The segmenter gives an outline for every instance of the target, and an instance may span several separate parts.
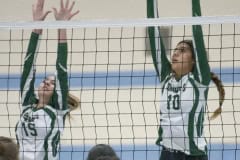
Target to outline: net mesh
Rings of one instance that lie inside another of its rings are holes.
[[[90,148],[95,144],[104,143],[112,145],[121,159],[138,160],[158,159],[161,148],[154,144],[158,136],[158,131],[160,115],[160,98],[161,90],[158,78],[154,69],[151,55],[146,27],[154,25],[161,25],[161,18],[154,22],[149,20],[139,21],[132,24],[128,21],[119,21],[122,23],[102,23],[98,25],[89,23],[87,27],[81,23],[71,25],[68,21],[64,27],[68,28],[68,68],[70,92],[81,99],[80,108],[72,112],[70,118],[66,120],[64,133],[61,139],[61,146],[60,159],[80,159],[85,159]],[[218,92],[215,85],[211,84],[208,97],[207,111],[204,126],[204,130],[208,145],[210,160],[221,159],[236,160],[240,158],[239,143],[240,129],[240,53],[240,24],[228,21],[219,23],[212,21],[202,24],[205,44],[211,70],[219,76],[223,83],[225,90],[225,99],[222,113],[217,119],[209,121],[211,114],[219,105]],[[22,26],[14,24],[7,24],[8,28],[2,24],[0,32],[0,131],[1,135],[15,137],[15,126],[20,116],[21,109],[19,89],[20,79],[24,59],[31,31],[36,26],[33,22],[30,27],[26,24]],[[48,24],[41,23],[44,30],[41,40],[37,62],[37,78],[36,87],[46,75],[54,73],[55,68],[57,41],[57,33],[56,28],[62,25],[57,23],[53,28],[47,28]],[[191,21],[186,21],[187,25],[180,19],[164,25],[161,30],[168,56],[169,58],[178,41],[185,39],[192,39],[192,27],[189,23],[196,23],[193,17]],[[181,25],[175,21],[181,21]]]

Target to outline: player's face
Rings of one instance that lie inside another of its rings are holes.
[[[38,87],[38,92],[39,98],[50,99],[53,94],[54,89],[55,85],[55,77],[53,76],[49,76],[41,82],[39,88]]]
[[[192,71],[193,66],[194,62],[193,58],[193,54],[190,47],[187,43],[182,43],[178,44],[174,50],[174,51],[171,58],[172,64],[172,70],[178,75],[182,75],[187,74],[187,73]]]

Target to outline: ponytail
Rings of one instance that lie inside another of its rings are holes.
[[[70,111],[74,110],[79,107],[80,102],[79,98],[78,98],[72,94],[68,93],[67,102],[68,102],[68,106],[70,110]]]
[[[70,112],[76,109],[80,106],[80,99],[72,94],[70,93],[68,93],[67,101],[68,105],[69,111],[67,115],[69,121],[70,121],[72,117],[71,118]]]
[[[210,120],[212,120],[216,118],[217,116],[221,114],[222,110],[222,105],[224,101],[225,96],[225,92],[224,87],[221,80],[218,77],[215,73],[211,72],[210,75],[211,73],[211,78],[212,80],[215,84],[219,93],[219,106],[213,113],[213,115],[211,115]]]

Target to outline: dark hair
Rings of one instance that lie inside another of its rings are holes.
[[[113,157],[109,156],[101,156],[96,159],[97,160],[120,160],[118,157],[114,156]]]
[[[215,73],[211,72],[210,75],[211,73],[211,79],[215,84],[219,93],[219,107],[214,111],[212,116],[210,118],[211,120],[216,118],[222,111],[222,105],[225,98],[225,92],[224,87],[221,80],[219,78]],[[192,55],[194,59],[194,61],[196,61],[195,58],[194,50],[193,41],[191,40],[183,40],[178,43],[179,44],[184,43],[188,45],[190,47]]]
[[[67,103],[68,107],[70,110],[71,111],[75,110],[76,109],[80,106],[80,99],[72,94],[70,93],[68,93],[67,98]],[[53,106],[56,104],[57,104],[56,99],[53,97],[56,97],[57,94],[55,90],[54,90],[53,94],[48,104],[48,105]]]
[[[194,41],[187,39],[185,40],[181,40],[183,41],[178,42],[178,45],[182,43],[184,43],[188,44],[193,54],[194,51],[193,42]]]
[[[80,99],[72,94],[70,93],[68,93],[67,102],[68,102],[68,106],[70,110],[70,111],[74,110],[80,106],[79,103],[80,105]]]
[[[103,157],[107,158],[108,157],[117,158],[117,156],[115,152],[111,146],[104,144],[98,144],[93,147],[91,149],[88,154],[87,160],[97,160],[97,159],[102,157],[103,159]],[[113,159],[116,160],[118,159]]]
[[[182,43],[183,43],[187,44],[190,48],[192,55],[192,56],[195,62],[195,54],[192,53],[194,53],[194,49],[193,42],[192,40],[183,40],[179,42],[178,42],[177,46],[178,45]]]
[[[224,101],[225,97],[225,90],[221,80],[219,78],[215,73],[211,72],[211,78],[212,80],[215,84],[219,93],[219,107],[214,111],[212,116],[209,118],[212,120],[216,118],[222,111],[222,105]]]
[[[13,140],[13,139],[6,137],[0,136],[0,159],[7,160],[18,160],[19,158],[19,150],[18,146]]]

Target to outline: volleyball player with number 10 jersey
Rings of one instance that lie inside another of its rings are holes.
[[[214,73],[211,73],[204,45],[201,26],[197,25],[192,27],[193,31],[193,40],[183,40],[178,43],[171,56],[171,62],[168,60],[160,33],[160,27],[149,27],[148,29],[152,54],[154,65],[160,80],[161,88],[160,111],[160,119],[159,136],[157,142],[157,144],[163,147],[161,154],[160,160],[204,160],[208,159],[207,154],[207,144],[203,132],[204,117],[208,94],[209,86],[212,77],[215,83],[217,81],[217,87],[222,89],[221,95],[224,97],[224,91],[222,88],[221,82]],[[148,18],[158,18],[157,0],[148,0],[147,6],[148,12]],[[201,15],[200,11],[199,0],[193,0],[193,15],[197,16]],[[219,108],[213,116],[214,119],[219,113]]]

